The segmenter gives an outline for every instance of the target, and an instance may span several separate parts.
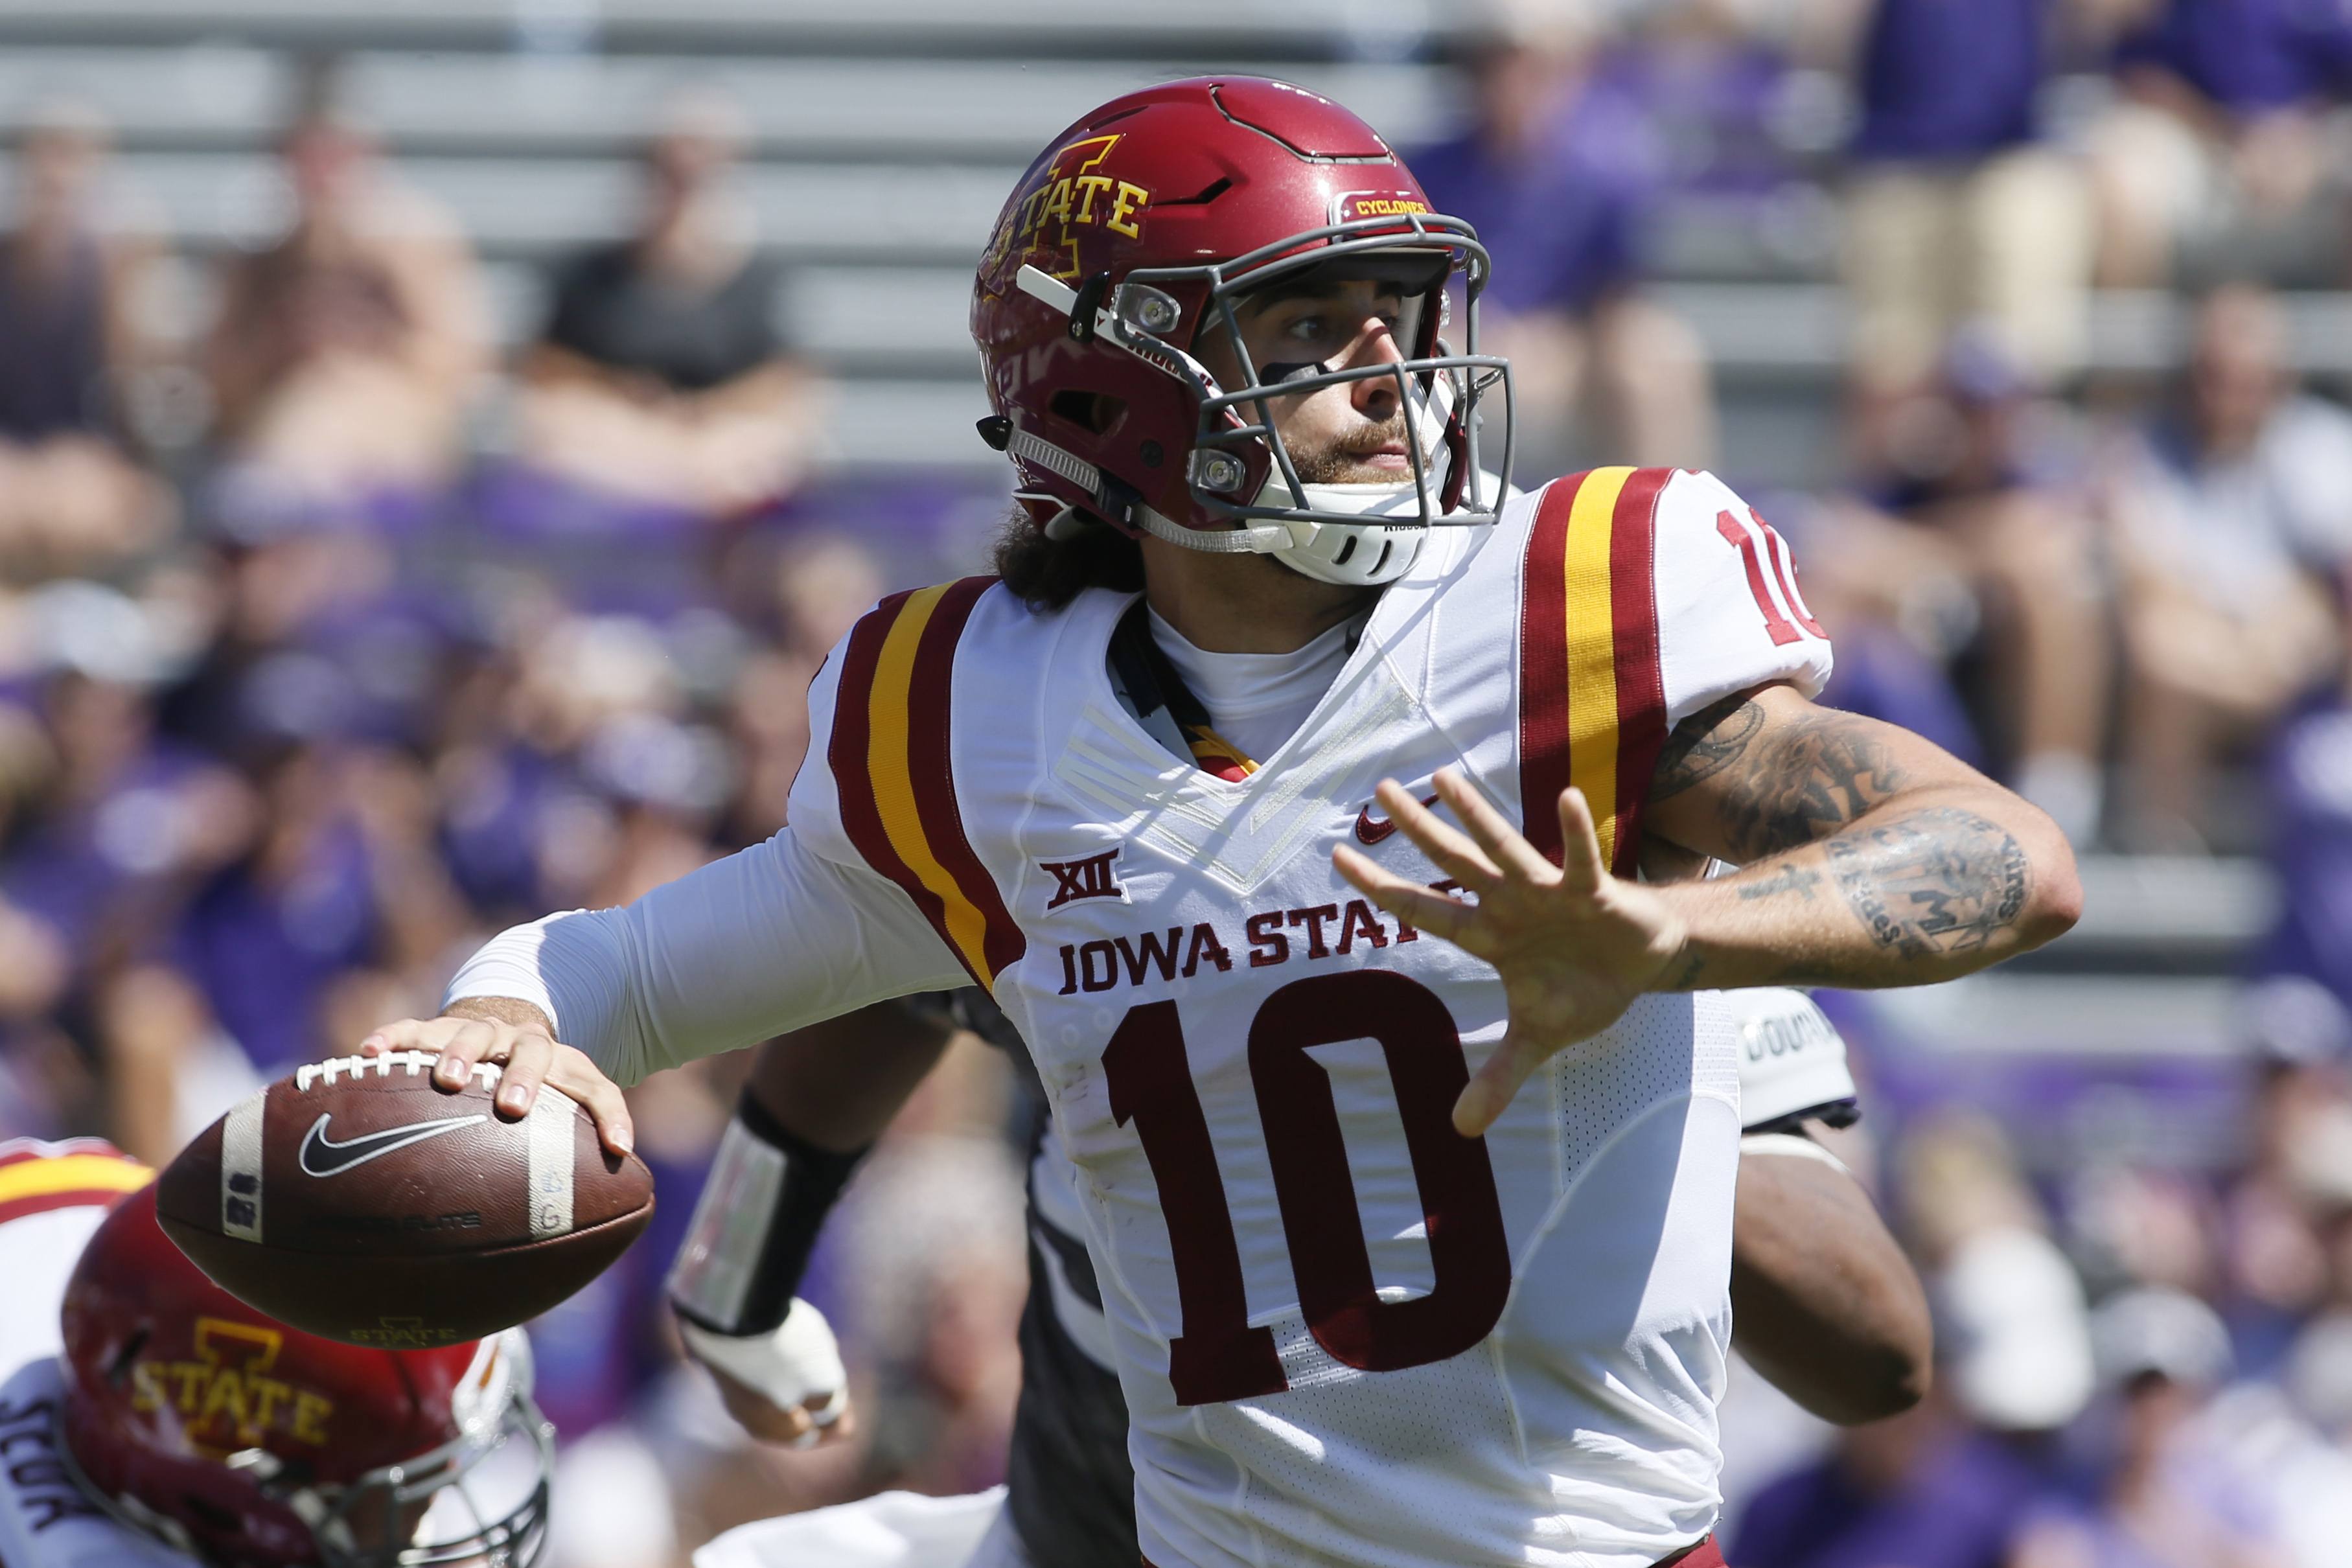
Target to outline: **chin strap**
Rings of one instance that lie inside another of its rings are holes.
[[[1291,547],[1295,539],[1288,526],[1279,523],[1255,523],[1227,531],[1194,530],[1171,521],[1147,506],[1137,506],[1129,519],[1138,528],[1169,543],[1202,552],[1227,554],[1237,553],[1278,554]]]

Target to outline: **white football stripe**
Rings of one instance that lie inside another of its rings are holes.
[[[573,1169],[576,1112],[572,1100],[551,1089],[542,1088],[528,1118],[528,1171],[530,1235],[534,1240],[567,1235],[573,1227]]]
[[[221,1229],[226,1236],[256,1243],[263,1241],[262,1138],[268,1089],[264,1089],[238,1103],[224,1119],[221,1149]]]

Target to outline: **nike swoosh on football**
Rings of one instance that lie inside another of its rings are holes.
[[[322,1114],[305,1135],[298,1152],[298,1163],[306,1173],[315,1177],[332,1176],[424,1141],[486,1121],[488,1117],[478,1114],[437,1120],[385,1129],[339,1143],[326,1135],[332,1113]]]
[[[1394,820],[1384,819],[1375,822],[1370,816],[1371,807],[1368,805],[1360,810],[1354,826],[1354,834],[1360,841],[1368,846],[1376,845],[1398,830]],[[1440,798],[1433,794],[1423,799],[1423,805],[1433,809]]]

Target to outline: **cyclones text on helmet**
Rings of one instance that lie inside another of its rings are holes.
[[[160,1230],[152,1184],[118,1203],[88,1244],[68,1286],[62,1312],[67,1377],[62,1452],[86,1492],[120,1520],[206,1563],[240,1568],[530,1568],[544,1550],[553,1431],[531,1402],[530,1347],[520,1330],[470,1343],[419,1352],[364,1349],[318,1339],[273,1321],[214,1286]]]
[[[1057,533],[1087,517],[1202,551],[1268,552],[1325,581],[1382,582],[1400,574],[1431,524],[1493,522],[1506,490],[1511,444],[1507,364],[1478,351],[1477,311],[1490,261],[1468,223],[1435,213],[1409,171],[1370,127],[1337,103],[1294,86],[1258,78],[1213,78],[1165,83],[1106,103],[1058,136],[1029,168],[1001,215],[977,276],[971,317],[995,412],[982,433],[1016,462],[1019,497],[1036,522]],[[1403,358],[1354,365],[1256,366],[1243,342],[1235,303],[1265,289],[1306,287],[1338,278],[1376,278],[1407,301],[1396,331]],[[1372,378],[1393,379],[1409,427],[1410,478],[1398,484],[1320,484],[1303,479],[1274,423],[1270,402]],[[1194,353],[1203,330],[1223,330],[1239,363],[1243,385],[1223,387]],[[1480,459],[1481,400],[1501,388],[1503,453],[1495,474]],[[1464,351],[1454,353],[1439,339],[1453,277],[1463,279]]]

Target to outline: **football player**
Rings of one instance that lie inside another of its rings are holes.
[[[425,1352],[369,1351],[314,1338],[257,1314],[210,1283],[166,1237],[155,1220],[152,1173],[100,1141],[47,1144],[19,1140],[0,1149],[0,1563],[14,1568],[530,1568],[544,1547],[552,1431],[531,1403],[530,1347],[520,1330],[474,1343]],[[530,1479],[485,1482],[485,1467],[511,1441],[532,1460]]]
[[[616,910],[562,914],[499,935],[459,971],[441,1017],[385,1025],[362,1047],[438,1049],[452,1086],[483,1058],[508,1062],[501,1113],[520,1114],[543,1082],[587,1103],[615,1146],[630,1136],[619,1081],[901,994],[977,983],[1029,1043],[1064,1150],[1128,1412],[1140,1552],[1155,1564],[1712,1564],[1738,1138],[1737,1026],[1719,987],[1924,984],[1976,971],[2067,930],[2080,903],[2070,850],[2047,817],[1915,735],[1811,703],[1831,664],[1780,539],[1722,482],[1698,472],[1598,468],[1508,500],[1481,454],[1509,445],[1507,366],[1477,349],[1486,254],[1466,225],[1435,213],[1385,142],[1339,105],[1284,83],[1218,78],[1161,84],[1108,103],[1057,137],[1024,175],[980,264],[972,318],[995,410],[982,432],[1014,462],[1025,523],[999,548],[998,574],[889,597],[856,625],[811,689],[814,746],[779,836]],[[1739,868],[1709,880],[1640,881],[1650,847]],[[1457,279],[1463,350],[1442,337]]]
[[[844,1371],[821,1312],[792,1296],[817,1226],[849,1170],[961,1025],[1020,1058],[1024,1048],[982,992],[969,990],[919,1005],[885,1004],[765,1047],[671,1275],[671,1295],[688,1346],[714,1373],[730,1409],[756,1435],[804,1447],[845,1427]],[[1809,1122],[1848,1125],[1859,1112],[1843,1040],[1821,1010],[1799,991],[1733,993],[1740,1016],[1741,1162],[1732,1252],[1734,1345],[1809,1410],[1842,1424],[1880,1419],[1916,1403],[1928,1378],[1929,1327],[1923,1288],[1859,1184],[1806,1130]],[[1029,1300],[1022,1323],[1023,1385],[1005,1493],[964,1500],[920,1500],[897,1493],[747,1525],[702,1549],[697,1568],[785,1568],[815,1561],[851,1568],[1093,1568],[1133,1556],[1132,1474],[1124,1449],[1126,1413],[1109,1360],[1099,1289],[1072,1212],[1074,1179],[1045,1121],[1032,1131]]]

